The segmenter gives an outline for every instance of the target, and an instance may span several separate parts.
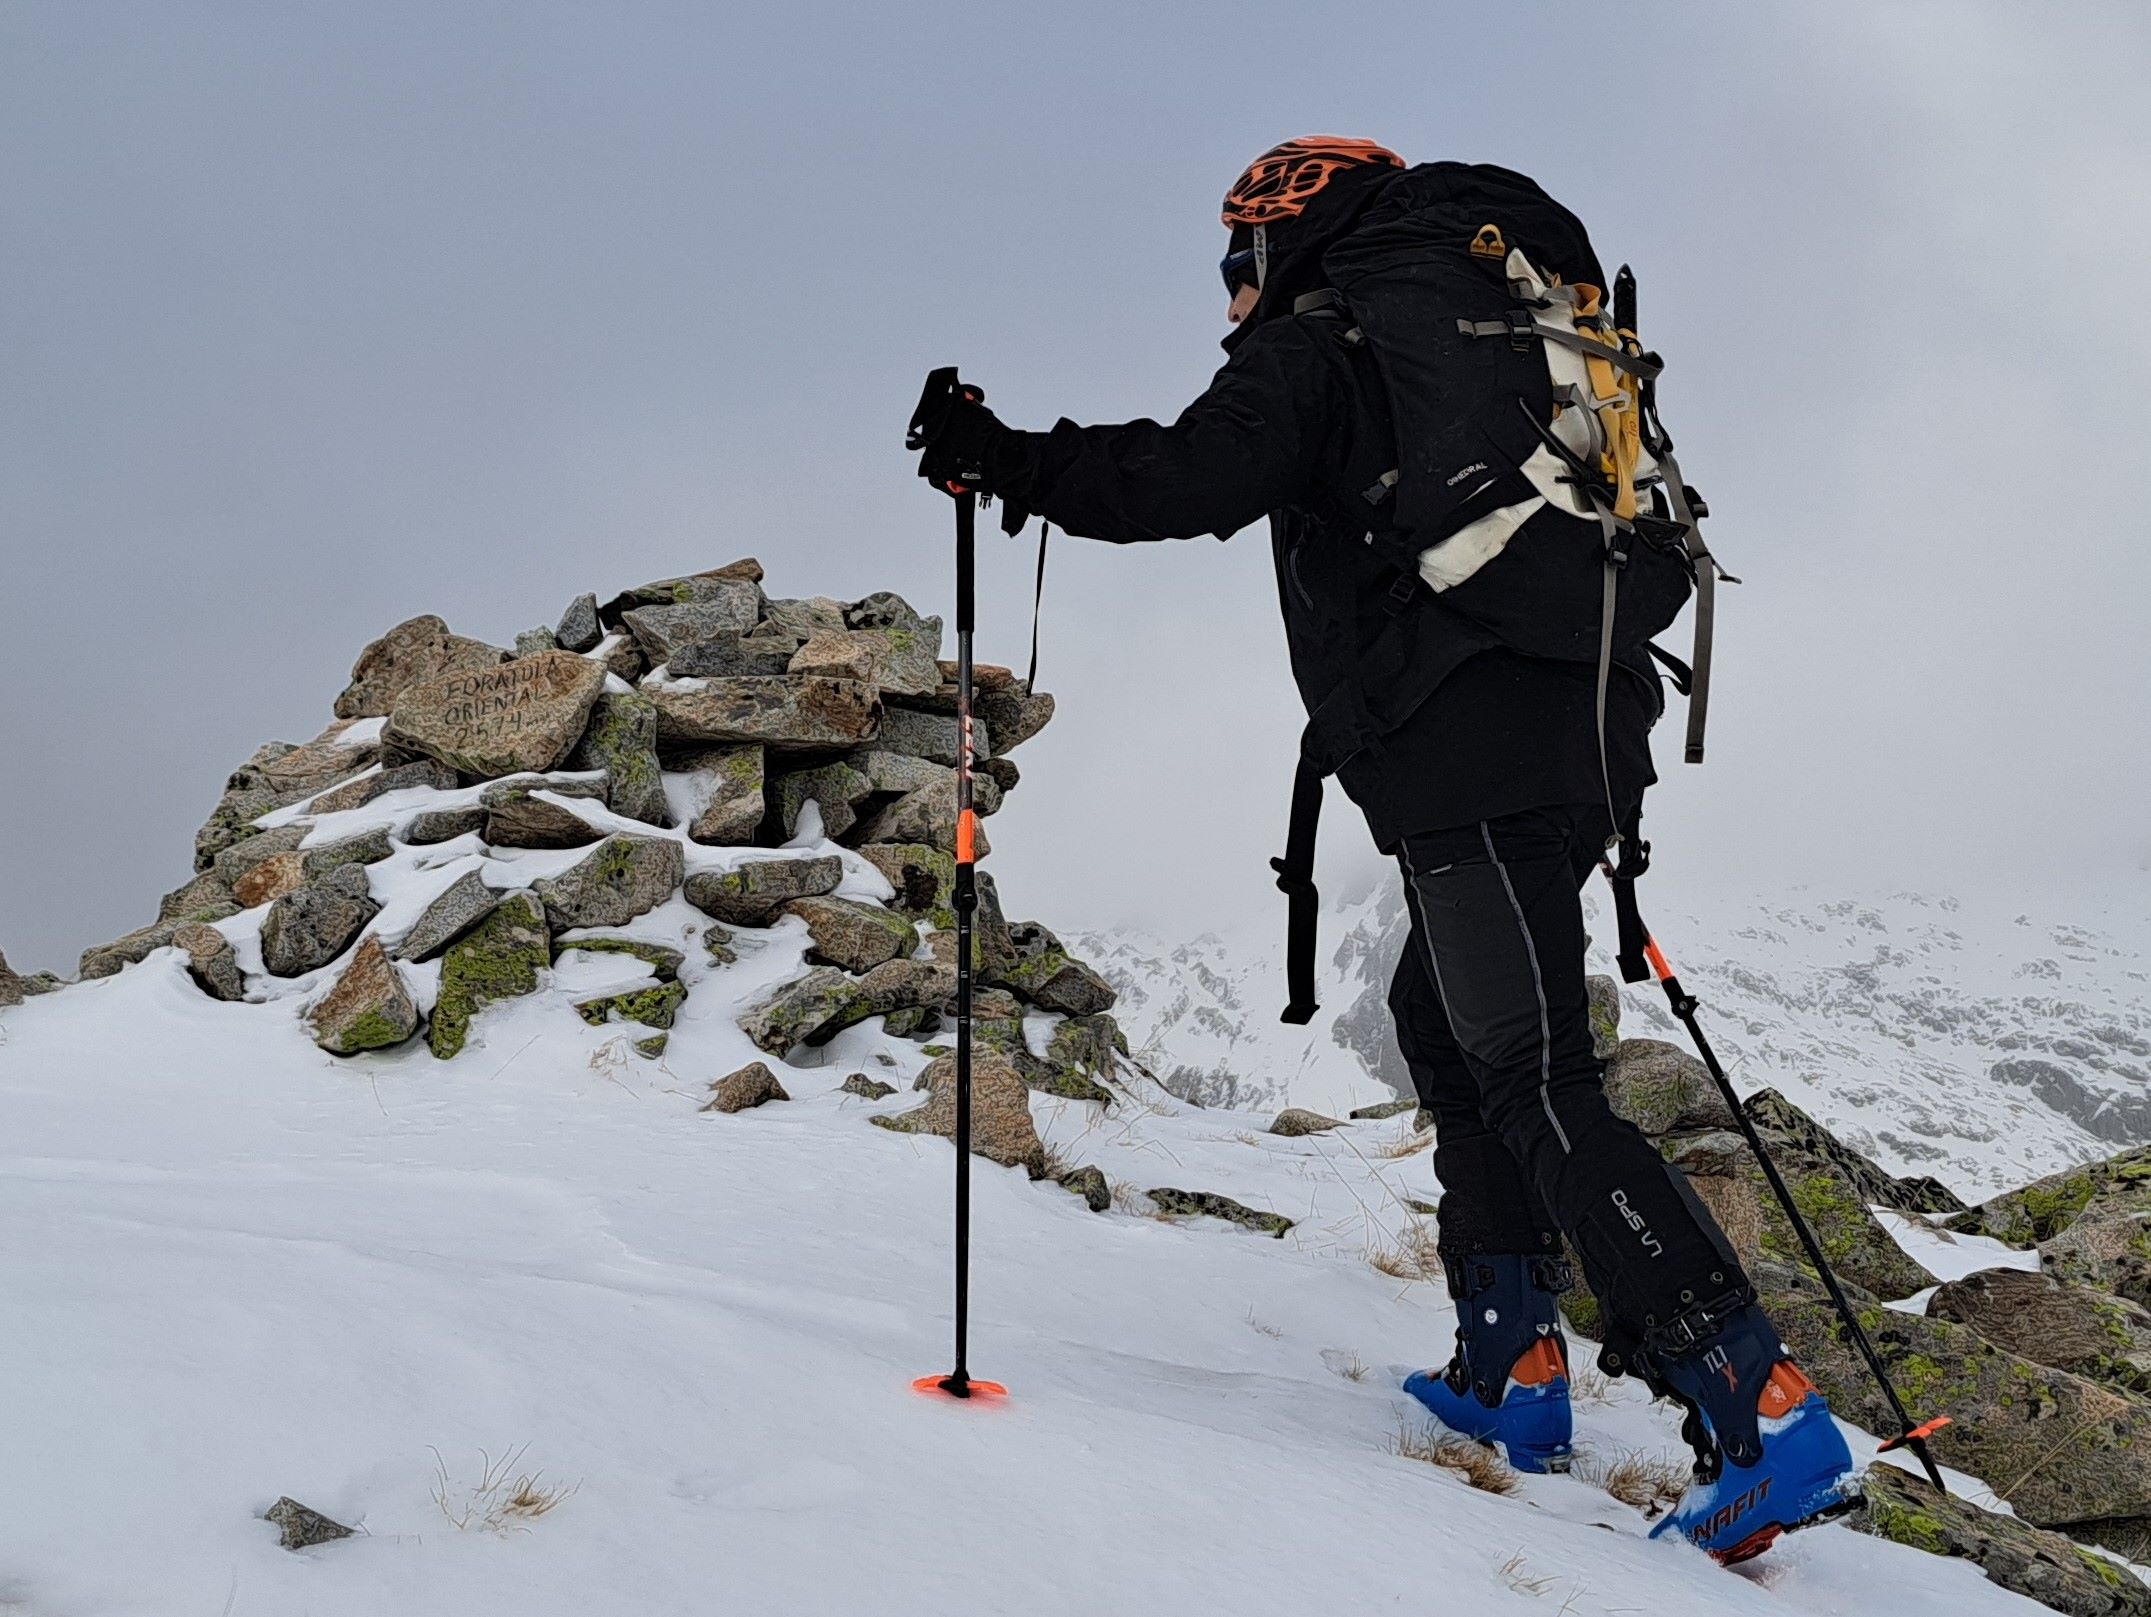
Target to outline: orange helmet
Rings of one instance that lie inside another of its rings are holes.
[[[1404,168],[1403,158],[1371,141],[1336,136],[1314,135],[1288,141],[1269,150],[1251,164],[1227,192],[1221,214],[1226,227],[1267,225],[1299,215],[1339,170],[1368,163]]]

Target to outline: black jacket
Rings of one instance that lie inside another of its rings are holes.
[[[1070,534],[1119,543],[1230,534],[1268,514],[1292,673],[1312,715],[1395,618],[1390,590],[1400,575],[1364,542],[1371,509],[1360,494],[1396,463],[1382,387],[1367,355],[1342,341],[1342,321],[1327,314],[1277,315],[1233,334],[1226,365],[1170,426],[1147,420],[1087,428],[1063,419],[1050,432],[1015,434],[1011,494]],[[1342,764],[1337,773],[1385,850],[1403,837],[1530,808],[1603,801],[1595,718],[1595,671],[1587,665],[1536,660],[1501,648],[1429,598],[1409,608],[1440,680],[1430,690],[1398,689],[1395,729]],[[1646,734],[1664,705],[1653,673],[1618,664],[1609,701],[1608,742],[1615,792],[1625,812],[1654,778]]]

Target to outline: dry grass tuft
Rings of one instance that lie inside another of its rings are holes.
[[[1391,1450],[1399,1456],[1443,1468],[1478,1490],[1500,1495],[1515,1494],[1521,1485],[1516,1473],[1496,1450],[1432,1426],[1416,1425],[1402,1416]]]
[[[1045,1179],[1057,1182],[1080,1168],[1082,1164],[1050,1141],[1044,1141],[1042,1145],[1042,1162]]]
[[[1284,1333],[1282,1329],[1256,1317],[1251,1306],[1246,1315],[1246,1323],[1258,1333],[1274,1339],[1283,1339]]]
[[[1603,1404],[1611,1400],[1611,1380],[1592,1363],[1572,1361],[1569,1368],[1570,1395],[1573,1402]]]
[[[449,1523],[461,1531],[487,1531],[499,1534],[527,1530],[529,1524],[548,1514],[579,1490],[580,1483],[563,1485],[546,1482],[541,1472],[517,1470],[528,1444],[513,1449],[497,1460],[481,1449],[481,1470],[477,1483],[461,1488],[453,1482],[439,1449],[433,1449],[437,1473],[430,1493]]]
[[[1530,1574],[1523,1552],[1520,1549],[1505,1560],[1496,1570],[1513,1591],[1536,1596],[1545,1594],[1558,1581],[1555,1577]]]
[[[1414,1156],[1430,1148],[1436,1142],[1434,1130],[1416,1131],[1407,1120],[1387,1139],[1376,1145],[1375,1154],[1380,1158],[1398,1160]]]
[[[1323,1354],[1325,1364],[1344,1379],[1356,1383],[1363,1383],[1372,1371],[1356,1352],[1334,1350]]]
[[[1415,1220],[1408,1224],[1400,1235],[1370,1250],[1367,1261],[1380,1272],[1408,1283],[1443,1279],[1444,1271],[1434,1229],[1423,1221]]]
[[[1655,1520],[1680,1499],[1690,1485],[1692,1469],[1689,1460],[1669,1453],[1622,1449],[1607,1453],[1587,1450],[1577,1453],[1572,1468],[1572,1475],[1607,1492],[1610,1496],[1642,1513],[1647,1520]]]

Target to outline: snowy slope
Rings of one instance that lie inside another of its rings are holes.
[[[1704,999],[1709,1032],[1744,1091],[1775,1085],[1841,1135],[1898,1171],[1935,1174],[1974,1198],[2151,1138],[2151,882],[2140,879],[2043,915],[2017,905],[1902,894],[1857,899],[1803,891],[1762,900],[1742,894],[1685,902],[1670,889],[1647,893],[1648,912],[1689,988]],[[1135,933],[1084,934],[1078,946],[1124,994],[1119,1015],[1162,1075],[1182,1091],[1272,1106],[1286,1100],[1338,1112],[1408,1087],[1388,1032],[1383,996],[1406,926],[1395,882],[1323,917],[1322,1012],[1307,1029],[1283,1027],[1282,921],[1174,947]],[[1683,1039],[1654,986],[1627,989],[1624,1031]],[[1610,972],[1611,915],[1594,890],[1595,969]]]
[[[621,1030],[582,1026],[567,981],[481,1015],[470,1050],[444,1064],[420,1047],[339,1062],[311,1045],[293,999],[224,1005],[198,993],[169,949],[121,975],[19,1006],[0,1021],[0,1386],[7,1388],[9,1465],[0,1468],[0,1608],[64,1617],[223,1612],[235,1617],[579,1617],[725,1611],[810,1614],[1410,1611],[1852,1613],[1887,1586],[1899,1617],[1978,1617],[2036,1609],[1983,1583],[1975,1571],[1826,1527],[1733,1576],[1684,1548],[1646,1542],[1644,1518],[1577,1478],[1536,1480],[1504,1499],[1394,1452],[1403,1371],[1444,1357],[1453,1322],[1439,1286],[1377,1273],[1368,1255],[1410,1234],[1402,1197],[1430,1190],[1426,1151],[1391,1158],[1394,1123],[1294,1141],[1256,1134],[1261,1118],[1151,1098],[1114,1111],[1036,1100],[1050,1142],[1124,1185],[1213,1189],[1302,1220],[1282,1242],[1212,1222],[1172,1226],[1124,1206],[1100,1216],[1054,1185],[979,1164],[975,1368],[1013,1385],[1007,1405],[961,1408],[912,1396],[907,1381],[947,1360],[949,1146],[866,1127],[873,1104],[836,1092],[854,1068],[906,1081],[924,1057],[864,1025],[782,1077],[795,1100],[732,1117],[698,1112],[704,1084],[756,1055],[732,1022],[744,1001],[802,967],[803,932],[784,922],[720,973],[690,949],[690,996],[662,1067],[625,1056]],[[1674,1424],[1624,1384],[1581,1408],[1583,1439],[1601,1453],[1678,1448]],[[544,1516],[486,1526],[480,1467],[507,1456],[573,1492]],[[284,1492],[365,1529],[362,1537],[292,1555],[255,1514]],[[399,850],[386,929],[452,868],[453,852]],[[666,905],[631,930],[682,944],[701,919]]]

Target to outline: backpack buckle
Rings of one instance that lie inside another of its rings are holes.
[[[1415,574],[1400,571],[1387,592],[1387,612],[1391,617],[1400,614],[1410,606],[1416,597],[1421,581]]]
[[[1503,318],[1512,350],[1521,353],[1531,352],[1533,345],[1539,340],[1534,313],[1528,308],[1512,308],[1504,312]]]

